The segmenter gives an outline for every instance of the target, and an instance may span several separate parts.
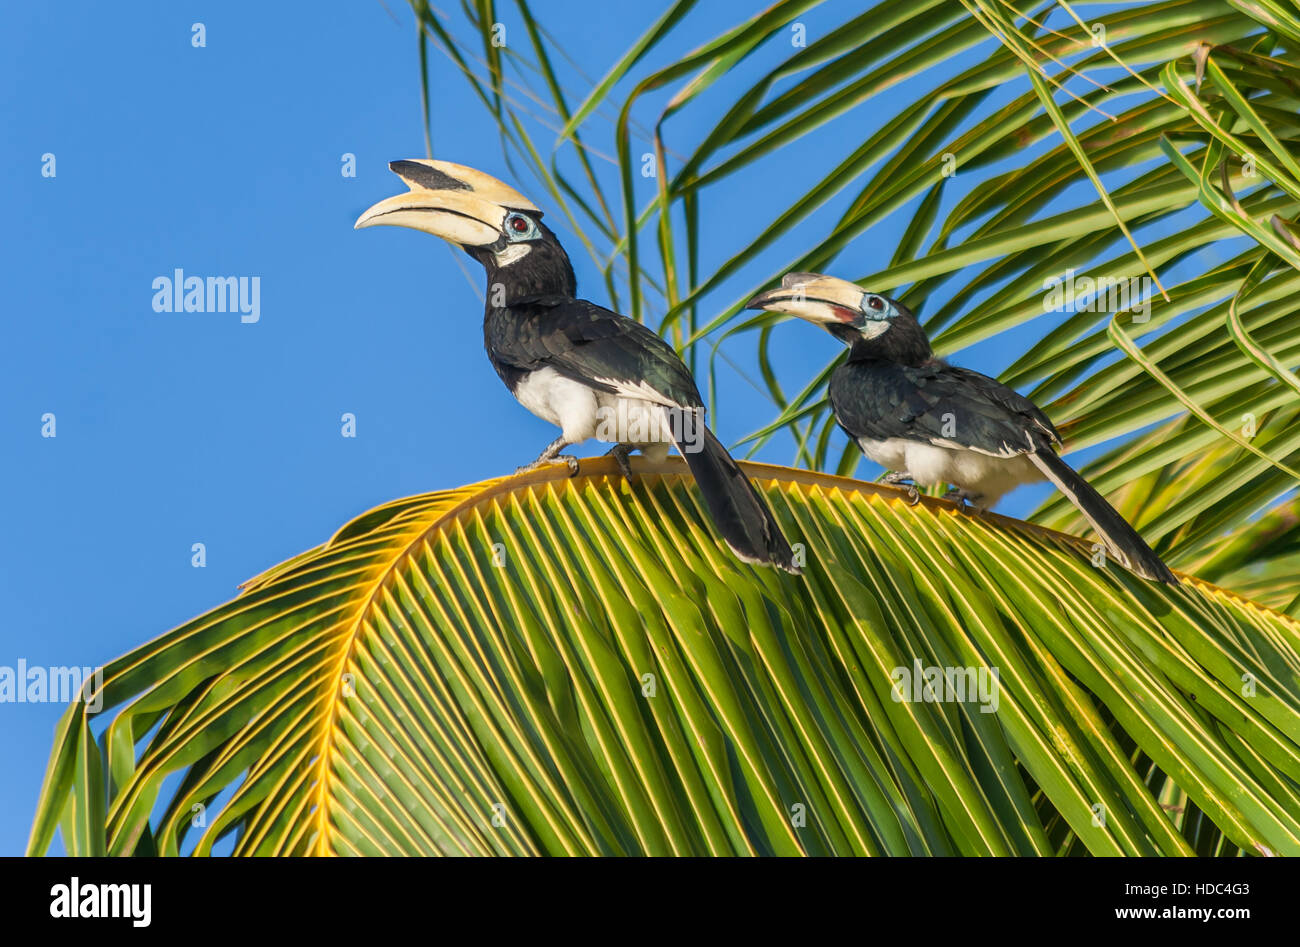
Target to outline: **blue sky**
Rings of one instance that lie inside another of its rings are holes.
[[[399,0],[330,4],[325,13],[295,4],[161,2],[8,4],[0,37],[0,89],[6,133],[0,145],[1,207],[8,234],[0,260],[8,299],[0,398],[6,526],[0,537],[0,666],[97,666],[234,595],[237,583],[325,539],[343,522],[391,498],[491,478],[533,458],[555,433],[514,403],[482,355],[481,304],[450,250],[432,238],[388,227],[354,233],[351,223],[368,205],[401,189],[386,161],[424,154],[415,39],[410,13]],[[2,704],[0,710],[0,855],[23,850],[60,705]],[[434,155],[507,176],[495,127],[444,58],[434,51]],[[655,15],[627,5],[573,1],[546,5],[549,26],[599,77]],[[154,312],[152,281],[179,268],[189,275],[259,277],[260,320],[244,325],[238,314]],[[722,440],[732,443],[771,417],[771,409],[742,378],[724,366],[717,426]],[[803,326],[782,335],[780,363],[793,390],[837,351],[832,340]],[[761,194],[786,200],[826,156],[802,142],[765,167]],[[749,190],[705,194],[722,234],[741,232],[761,216]],[[736,16],[722,4],[708,4],[667,50],[686,51]],[[850,277],[883,267],[899,232],[886,228],[863,239]],[[607,302],[592,262],[570,244],[585,295]],[[852,5],[836,4],[805,18],[810,28],[841,22]],[[963,354],[962,363],[990,371],[1003,367],[992,349]],[[674,128],[694,140],[711,118],[706,107]],[[870,128],[873,105],[846,118],[838,129]],[[1023,515],[1040,495],[1013,497],[1002,511]],[[737,249],[723,238],[703,265],[715,265]],[[769,447],[760,458],[787,463],[789,443]],[[343,413],[356,416],[357,438],[341,437]],[[747,287],[739,281],[716,294],[719,307]],[[752,347],[727,348],[752,373]],[[190,565],[195,542],[206,547],[206,568]],[[344,153],[356,155],[356,177],[340,174]],[[40,436],[45,414],[56,416],[56,438]],[[206,48],[190,45],[195,22],[206,28]],[[773,63],[771,57],[732,79],[740,83]],[[764,257],[772,265],[791,255],[787,243]],[[55,155],[55,177],[40,173],[46,153]],[[612,154],[612,134],[595,144]]]

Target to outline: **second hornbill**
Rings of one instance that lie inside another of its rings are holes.
[[[424,231],[462,248],[484,267],[488,280],[483,334],[488,357],[503,382],[526,409],[561,428],[561,434],[525,470],[562,461],[576,474],[577,459],[560,453],[565,447],[593,437],[615,443],[613,453],[624,475],[631,476],[627,455],[633,448],[662,459],[672,443],[685,458],[718,531],[739,559],[799,573],[793,553],[764,499],[705,424],[703,402],[688,367],[665,340],[638,322],[576,296],[576,278],[567,254],[532,202],[502,182],[475,169],[441,160],[400,160],[389,164],[410,190],[375,204],[356,221],[355,228],[390,224]]]
[[[886,467],[888,483],[952,484],[951,497],[983,507],[991,506],[1012,487],[1046,477],[1066,495],[1090,522],[1114,558],[1142,577],[1176,585],[1177,579],[1145,541],[1099,493],[1055,453],[1062,439],[1046,415],[1028,399],[992,378],[974,371],[952,366],[934,356],[924,331],[907,306],[839,279],[814,273],[791,273],[784,276],[781,289],[760,294],[749,302],[748,308],[786,312],[823,327],[850,347],[846,362],[834,370],[829,381],[829,398],[838,423],[870,459]]]

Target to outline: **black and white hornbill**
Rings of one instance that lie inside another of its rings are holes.
[[[410,190],[373,205],[354,226],[395,225],[428,232],[462,248],[484,267],[488,279],[483,338],[490,362],[515,397],[532,413],[558,426],[562,433],[525,470],[562,461],[576,474],[578,461],[561,450],[592,437],[616,443],[613,452],[624,475],[631,476],[627,455],[633,448],[659,460],[675,445],[687,462],[718,531],[739,559],[799,573],[792,551],[766,503],[730,455],[703,423],[704,405],[688,368],[667,342],[635,320],[576,297],[576,279],[568,257],[555,235],[542,221],[542,211],[514,189],[478,170],[443,161],[401,160],[389,164]]]
[[[1046,477],[1073,502],[1094,528],[1114,558],[1142,577],[1173,584],[1178,580],[1140,536],[1100,494],[1055,453],[1062,439],[1046,415],[1028,399],[987,375],[949,365],[933,355],[923,328],[905,305],[840,279],[813,273],[787,273],[780,289],[763,293],[749,301],[748,308],[786,312],[821,326],[850,347],[847,361],[832,373],[828,393],[837,422],[869,458],[886,468],[888,483],[951,484],[950,498],[988,508],[1014,486]]]

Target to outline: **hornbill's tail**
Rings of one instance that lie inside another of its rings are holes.
[[[1127,521],[1096,490],[1053,451],[1049,447],[1029,454],[1030,459],[1049,480],[1071,500],[1089,522],[1110,551],[1123,565],[1142,577],[1171,584],[1179,584],[1176,577]]]
[[[694,428],[702,436],[693,443],[686,443],[680,426],[673,426],[675,444],[687,463],[701,492],[705,505],[719,533],[738,558],[760,565],[773,565],[791,574],[800,575],[802,570],[794,563],[793,552],[765,501],[725,448],[701,421],[697,421]]]

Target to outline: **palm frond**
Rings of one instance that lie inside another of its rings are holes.
[[[46,852],[58,828],[71,854],[208,854],[225,840],[237,854],[1055,854],[1300,853],[1300,623],[1194,578],[1173,589],[1104,565],[1085,541],[992,515],[973,516],[939,500],[908,507],[901,491],[793,469],[750,466],[806,566],[802,579],[738,563],[715,538],[682,463],[640,464],[634,485],[621,480],[611,459],[597,459],[572,480],[553,469],[390,502],[348,523],[326,543],[252,579],[238,597],[116,660],[105,669],[98,716],[78,702],[61,721],[32,831],[30,853]],[[953,669],[925,690],[917,669]]]

